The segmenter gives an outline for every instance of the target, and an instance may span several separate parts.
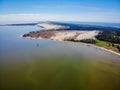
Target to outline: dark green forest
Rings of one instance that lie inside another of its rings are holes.
[[[102,31],[99,33],[100,34],[96,36],[97,39],[102,40],[108,42],[119,44],[120,44],[120,31],[118,30],[105,30],[107,31]]]

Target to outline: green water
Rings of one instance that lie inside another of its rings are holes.
[[[91,59],[87,60],[79,58],[67,57],[49,57],[41,59],[35,58],[31,58],[29,61],[21,62],[14,63],[14,61],[11,65],[4,67],[4,68],[2,72],[2,86],[3,90],[82,90],[119,90],[120,78],[120,63],[116,63],[112,61],[108,60],[95,60]]]
[[[56,42],[47,40],[43,40],[27,39],[19,37],[21,34],[26,32],[28,31],[37,30],[39,29],[34,26],[27,26],[22,27],[1,27],[0,34],[0,42],[1,40],[0,49],[0,61],[1,59],[0,67],[1,65],[0,72],[0,77],[1,81],[0,86],[1,90],[119,90],[120,88],[120,56],[115,55],[111,53],[93,47],[78,43],[72,43]]]

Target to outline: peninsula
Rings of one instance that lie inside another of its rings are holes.
[[[102,47],[102,49],[104,48],[114,51],[118,53],[120,53],[120,42],[119,44],[120,40],[120,32],[119,28],[110,27],[96,26],[93,27],[93,26],[90,27],[90,25],[84,26],[83,24],[83,26],[68,24],[59,23],[51,22],[41,22],[36,25],[43,28],[43,29],[38,31],[34,31],[27,33],[21,36],[26,37],[40,39],[45,39],[57,41],[67,41],[78,42],[82,42],[92,44],[97,46]],[[110,37],[111,38],[110,40],[112,41],[109,41],[109,39]],[[87,29],[89,27],[90,29]],[[91,27],[92,29],[91,31]],[[107,30],[108,29],[110,30]]]

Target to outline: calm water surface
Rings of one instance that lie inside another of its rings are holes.
[[[32,26],[0,26],[0,65],[1,63],[0,72],[1,81],[0,86],[1,90],[120,90],[120,56],[115,55],[109,52],[107,52],[103,50],[79,43],[63,42],[58,42],[47,40],[30,39],[21,37],[19,36],[30,31],[40,30],[41,28],[40,27]]]

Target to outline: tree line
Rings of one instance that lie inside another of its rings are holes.
[[[102,40],[108,42],[120,44],[120,31],[118,30],[114,31],[112,30],[108,30],[106,31],[101,31],[96,37],[97,39]]]

